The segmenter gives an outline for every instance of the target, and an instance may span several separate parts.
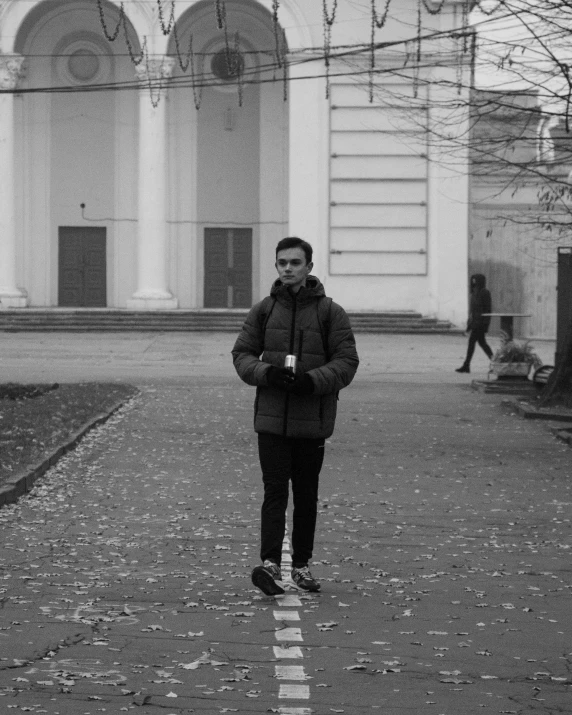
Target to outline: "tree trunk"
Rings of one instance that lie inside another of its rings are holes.
[[[550,403],[559,403],[568,406],[572,406],[572,321],[570,321],[564,342],[560,352],[558,361],[540,397],[540,405],[546,405]]]

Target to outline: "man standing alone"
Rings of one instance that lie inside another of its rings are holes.
[[[280,240],[276,248],[276,268],[279,276],[272,287],[270,296],[254,306],[249,313],[232,351],[234,365],[240,378],[248,384],[257,388],[254,409],[254,428],[258,435],[259,456],[263,478],[264,496],[261,512],[261,564],[252,571],[252,582],[268,596],[283,593],[281,585],[281,560],[290,482],[293,496],[292,555],[292,578],[297,587],[310,591],[319,591],[320,585],[312,576],[308,565],[313,553],[317,512],[319,476],[323,461],[325,440],[333,433],[339,391],[352,381],[359,363],[353,334],[345,310],[325,296],[324,288],[318,279],[310,274],[313,267],[311,245],[297,236]],[[284,366],[287,355],[289,367]]]

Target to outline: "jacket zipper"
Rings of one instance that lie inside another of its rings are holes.
[[[294,354],[295,340],[295,329],[297,305],[297,293],[293,293],[293,304],[291,326],[289,346],[289,354]],[[290,396],[290,395],[287,391],[286,393],[283,428],[283,436],[287,436],[287,428]]]
[[[291,325],[289,354],[294,354],[295,338],[295,328],[297,305],[297,292],[293,296],[293,305]]]

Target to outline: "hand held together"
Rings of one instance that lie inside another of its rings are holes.
[[[298,375],[294,373],[288,368],[278,368],[272,365],[267,373],[267,382],[269,386],[299,395],[308,395],[314,393],[314,386],[311,378],[308,374]]]

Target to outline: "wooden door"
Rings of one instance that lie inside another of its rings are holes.
[[[204,307],[209,308],[250,308],[252,304],[252,229],[248,228],[205,228],[204,239],[205,272],[204,295]]]
[[[107,306],[106,291],[106,229],[98,227],[59,227],[59,260],[58,305],[62,307],[103,307]]]
[[[232,307],[237,308],[250,308],[252,305],[252,229],[233,229],[232,242],[232,264],[231,271],[232,281],[233,303]]]

